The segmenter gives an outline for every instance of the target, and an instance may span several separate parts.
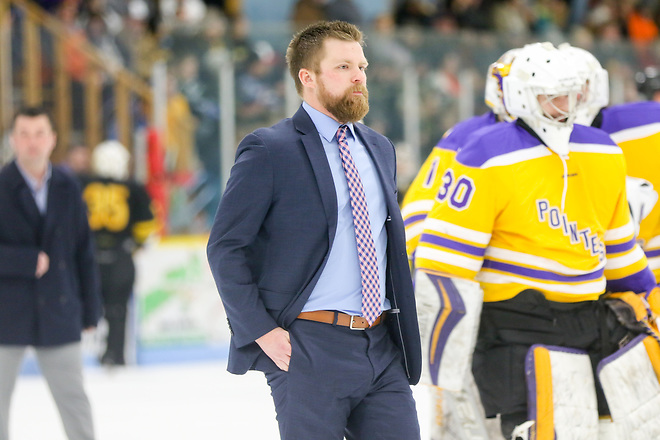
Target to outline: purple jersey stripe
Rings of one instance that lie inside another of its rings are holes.
[[[635,238],[633,238],[627,242],[615,245],[606,245],[606,252],[608,255],[613,254],[625,252],[629,251],[634,248],[636,242]]]
[[[607,281],[607,290],[613,292],[633,291],[637,293],[645,292],[649,292],[656,286],[655,277],[649,268],[646,266],[641,271],[623,278],[614,280],[609,278]]]
[[[404,224],[405,226],[409,226],[412,224],[422,221],[427,217],[427,213],[422,213],[424,214],[418,214],[408,217],[404,220]]]
[[[562,275],[552,272],[542,270],[523,267],[512,264],[495,261],[486,259],[483,264],[483,268],[487,268],[516,275],[539,279],[539,280],[572,283],[597,280],[603,276],[603,269],[581,275],[573,276]]]
[[[420,242],[422,242],[444,247],[450,249],[463,253],[479,257],[483,257],[485,254],[485,248],[469,245],[462,243],[449,239],[440,237],[430,234],[424,233],[421,237]]]
[[[659,257],[660,255],[660,249],[653,249],[655,250],[651,250],[645,251],[645,256],[646,254],[647,258],[652,258]]]

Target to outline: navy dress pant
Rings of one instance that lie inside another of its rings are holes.
[[[413,396],[402,362],[402,356],[390,337],[384,324],[362,331],[312,321],[296,320],[289,329],[292,351],[288,373],[276,368],[263,368],[275,403],[281,438],[287,440],[361,440],[418,440],[421,435]]]

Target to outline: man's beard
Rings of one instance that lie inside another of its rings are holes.
[[[319,89],[319,101],[340,123],[356,122],[362,119],[369,111],[368,95],[368,91],[365,85],[358,84],[348,89],[343,96],[336,97],[329,94],[324,86],[323,82],[320,82]],[[354,95],[358,90],[363,95]]]

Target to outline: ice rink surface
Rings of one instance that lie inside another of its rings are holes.
[[[226,372],[226,360],[221,361],[139,366],[132,366],[109,370],[98,367],[90,367],[85,370],[85,381],[95,420],[97,440],[275,440],[279,438],[272,400],[263,374],[254,371],[240,377]],[[16,386],[10,411],[10,440],[66,440],[55,406],[43,378],[39,375],[20,375]],[[427,415],[424,410],[427,406],[428,396],[425,387],[413,387],[424,438]]]

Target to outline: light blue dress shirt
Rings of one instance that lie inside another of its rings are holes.
[[[302,311],[334,310],[353,315],[361,315],[361,279],[354,226],[348,186],[341,161],[336,133],[340,125],[337,121],[322,113],[303,102],[303,107],[311,118],[319,133],[331,170],[337,197],[338,214],[336,235],[332,245],[327,263],[317,283]],[[347,124],[349,128],[347,136],[350,151],[361,178],[368,206],[371,228],[377,255],[382,310],[390,310],[390,302],[385,297],[387,235],[385,225],[387,211],[381,182],[376,168],[365,147],[357,137],[352,124]]]
[[[52,165],[49,164],[45,175],[42,182],[38,181],[31,176],[16,163],[20,173],[22,175],[31,191],[40,214],[45,215],[47,208],[47,204],[49,181],[52,174]]]

